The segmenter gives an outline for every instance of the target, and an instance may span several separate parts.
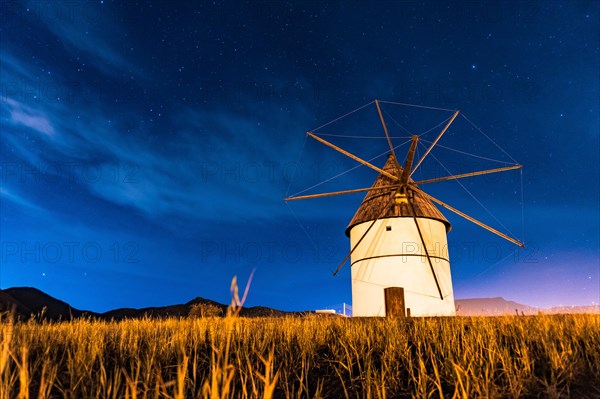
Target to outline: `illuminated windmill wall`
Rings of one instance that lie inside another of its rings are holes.
[[[316,198],[363,192],[367,194],[346,229],[346,234],[350,239],[350,252],[333,274],[338,273],[349,258],[351,264],[353,316],[450,316],[455,314],[454,299],[446,234],[450,231],[451,225],[434,203],[441,206],[494,233],[522,247],[521,242],[471,217],[421,190],[420,185],[521,168],[519,164],[504,167],[414,182],[410,177],[424,160],[459,114],[456,110],[437,137],[413,168],[413,161],[419,137],[414,135],[403,166],[399,165],[378,101],[374,100],[390,149],[390,153],[384,167],[380,168],[346,151],[311,132],[306,133],[311,137],[380,173],[371,187],[326,193],[290,197],[285,200],[295,200]]]

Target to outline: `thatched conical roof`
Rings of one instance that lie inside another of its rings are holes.
[[[345,231],[348,237],[351,229],[356,225],[368,221],[373,221],[379,216],[383,208],[387,206],[388,208],[380,219],[396,217],[413,217],[413,208],[408,204],[390,204],[392,194],[389,189],[383,189],[379,190],[372,190],[368,192]],[[443,215],[430,200],[416,192],[411,192],[409,198],[414,208],[417,217],[429,218],[441,221],[446,225],[446,232],[450,231],[451,225]],[[384,164],[383,170],[393,175],[401,177],[403,169],[398,163],[394,156],[390,154],[385,165]],[[373,188],[393,185],[398,182],[381,173],[377,178],[372,186]],[[408,182],[413,182],[410,178]]]

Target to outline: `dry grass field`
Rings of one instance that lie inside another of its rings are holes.
[[[0,398],[224,398],[285,397],[379,398],[390,397],[441,398],[600,397],[600,315],[580,315],[381,319],[351,319],[340,317],[241,318],[236,316],[156,320],[147,319],[110,322],[85,319],[68,322],[13,322],[5,313],[0,324]]]

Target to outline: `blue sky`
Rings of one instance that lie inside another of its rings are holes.
[[[231,277],[244,281],[255,271],[247,303],[291,310],[311,309],[350,301],[349,265],[335,278],[331,274],[349,249],[344,230],[363,197],[359,195],[285,204],[281,199],[288,194],[369,187],[377,174],[355,163],[307,137],[304,133],[376,99],[462,111],[421,169],[424,178],[497,166],[515,160],[524,166],[523,172],[432,185],[428,192],[526,243],[522,250],[445,211],[454,228],[448,236],[456,298],[498,296],[535,306],[582,305],[600,302],[599,239],[599,126],[598,122],[599,8],[596,2],[524,2],[480,3],[459,7],[451,3],[261,2],[122,4],[118,2],[6,2],[2,4],[0,45],[1,99],[1,239],[0,288],[31,285],[82,309],[103,311],[118,307],[138,307],[179,303],[200,296],[228,303]],[[387,148],[373,104],[317,131],[325,134],[364,135],[364,140],[327,136],[340,146],[383,165]],[[444,122],[449,112],[384,103],[383,108],[400,157],[405,155],[409,132],[419,134]],[[424,143],[434,139],[440,127],[423,136]],[[338,174],[331,182],[310,188]]]

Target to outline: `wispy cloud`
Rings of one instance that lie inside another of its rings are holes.
[[[24,104],[8,98],[4,100],[11,110],[9,110],[11,119],[10,122],[15,125],[22,125],[24,126],[51,137],[55,135],[55,131],[47,116],[42,112]]]
[[[273,176],[275,170],[279,171],[283,161],[288,154],[283,148],[276,149],[266,133],[253,121],[227,113],[218,114],[200,110],[189,109],[171,116],[181,130],[171,133],[171,138],[164,141],[161,148],[152,148],[138,141],[124,145],[113,133],[104,132],[102,145],[109,157],[127,162],[127,177],[115,182],[110,175],[100,184],[90,184],[89,188],[97,195],[119,204],[134,207],[151,216],[174,215],[197,219],[239,220],[246,217],[272,217],[272,201],[281,201],[282,176]],[[198,121],[211,129],[209,134],[197,125]],[[112,165],[106,164],[107,169]]]
[[[5,200],[7,200],[21,207],[31,210],[39,211],[43,211],[45,210],[27,199],[16,193],[6,187],[0,187],[0,197]]]
[[[82,167],[99,175],[81,179],[77,182],[85,187],[89,194],[138,211],[150,218],[160,220],[165,217],[177,217],[196,220],[237,220],[275,217],[272,206],[275,201],[280,202],[285,184],[282,173],[282,165],[297,155],[280,137],[279,132],[295,129],[296,120],[307,117],[300,104],[293,113],[297,119],[290,119],[288,114],[278,118],[272,116],[274,110],[262,103],[249,117],[229,111],[210,111],[198,105],[176,110],[163,116],[160,123],[140,123],[144,116],[137,114],[137,108],[122,109],[117,113],[105,103],[70,103],[63,101],[39,101],[15,96],[4,98],[1,105],[9,123],[3,134],[26,162],[66,164],[75,161]],[[12,66],[5,66],[9,76],[16,81],[29,71],[14,59]],[[38,144],[41,148],[33,149],[23,131],[35,131],[45,139]],[[136,127],[129,133],[121,127],[133,120]],[[260,123],[271,112],[269,127]],[[157,140],[146,140],[153,136]]]

